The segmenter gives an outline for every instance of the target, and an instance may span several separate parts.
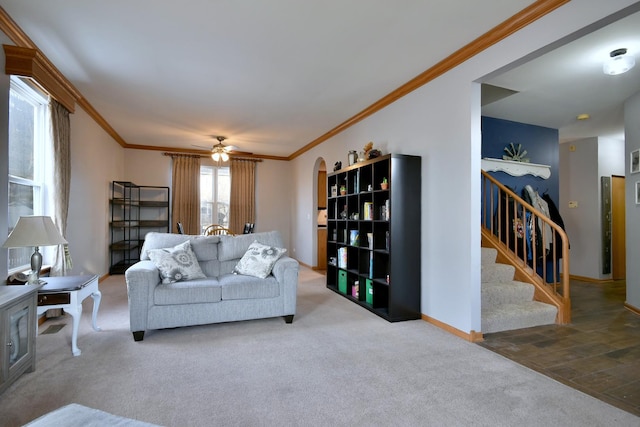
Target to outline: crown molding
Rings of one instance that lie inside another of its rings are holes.
[[[0,29],[16,46],[4,45],[7,62],[5,69],[6,74],[12,74],[30,77],[45,89],[71,112],[75,111],[76,101],[94,121],[101,127],[117,142],[122,146],[126,148],[127,143],[109,124],[82,95],[78,89],[59,71],[39,49],[36,45],[7,13],[4,9],[0,6]],[[15,53],[15,61],[8,70],[9,62],[7,48]]]
[[[3,45],[5,56],[5,73],[8,75],[14,75],[31,78],[47,92],[51,96],[63,105],[68,110],[73,113],[75,110],[76,91],[62,80],[58,71],[54,69],[39,51],[31,48],[7,45]]]
[[[538,0],[482,35],[403,85],[396,89],[358,113],[290,155],[289,160],[294,159],[318,145],[326,141],[401,98],[449,71],[459,65],[490,47],[570,1],[571,0]]]

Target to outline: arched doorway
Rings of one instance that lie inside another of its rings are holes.
[[[315,223],[316,229],[316,261],[314,269],[323,272],[326,268],[326,243],[327,239],[326,216],[326,203],[327,199],[326,178],[327,173],[325,159],[319,158],[316,162],[315,172],[316,176],[314,180],[315,184],[315,202],[317,214]]]

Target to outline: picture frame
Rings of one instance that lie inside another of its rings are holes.
[[[635,203],[636,205],[640,205],[640,181],[637,181],[635,184]]]
[[[337,197],[338,190],[337,189],[337,185],[333,185],[332,187],[331,185],[331,197]]]
[[[632,151],[630,154],[630,173],[636,173],[640,172],[640,149],[639,149]]]

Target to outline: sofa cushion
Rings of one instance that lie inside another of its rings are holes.
[[[232,236],[226,235],[219,236],[220,240],[218,247],[218,257],[220,261],[228,261],[234,259],[239,259],[243,256],[250,244],[256,241],[265,245],[277,247],[284,247],[279,231],[271,231],[269,232],[265,232],[243,235]]]
[[[273,275],[263,279],[250,276],[236,275],[230,274],[219,277],[219,281],[221,288],[221,294],[222,300],[256,299],[267,298],[279,297],[279,286]]]
[[[270,273],[275,263],[286,251],[286,249],[262,244],[254,241],[249,247],[234,269],[233,273],[252,276],[265,279]]]
[[[150,232],[146,234],[145,239],[140,256],[141,261],[150,259],[148,255],[149,250],[173,247],[190,239],[192,248],[199,261],[217,259],[217,245],[219,241],[219,236],[184,235],[171,233]]]
[[[147,251],[151,261],[155,264],[159,271],[163,284],[173,283],[185,280],[201,279],[206,277],[203,273],[200,267],[196,256],[191,249],[190,241],[186,241],[171,248],[155,249]]]
[[[221,287],[217,279],[210,278],[202,279],[178,282],[167,284],[162,284],[155,287],[154,296],[154,304],[157,305],[198,304],[203,303],[212,303],[219,302],[222,296]]]

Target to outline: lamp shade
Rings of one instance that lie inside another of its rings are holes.
[[[4,243],[2,247],[7,248],[37,246],[50,246],[68,243],[63,237],[58,230],[49,216],[21,216],[15,227]]]

